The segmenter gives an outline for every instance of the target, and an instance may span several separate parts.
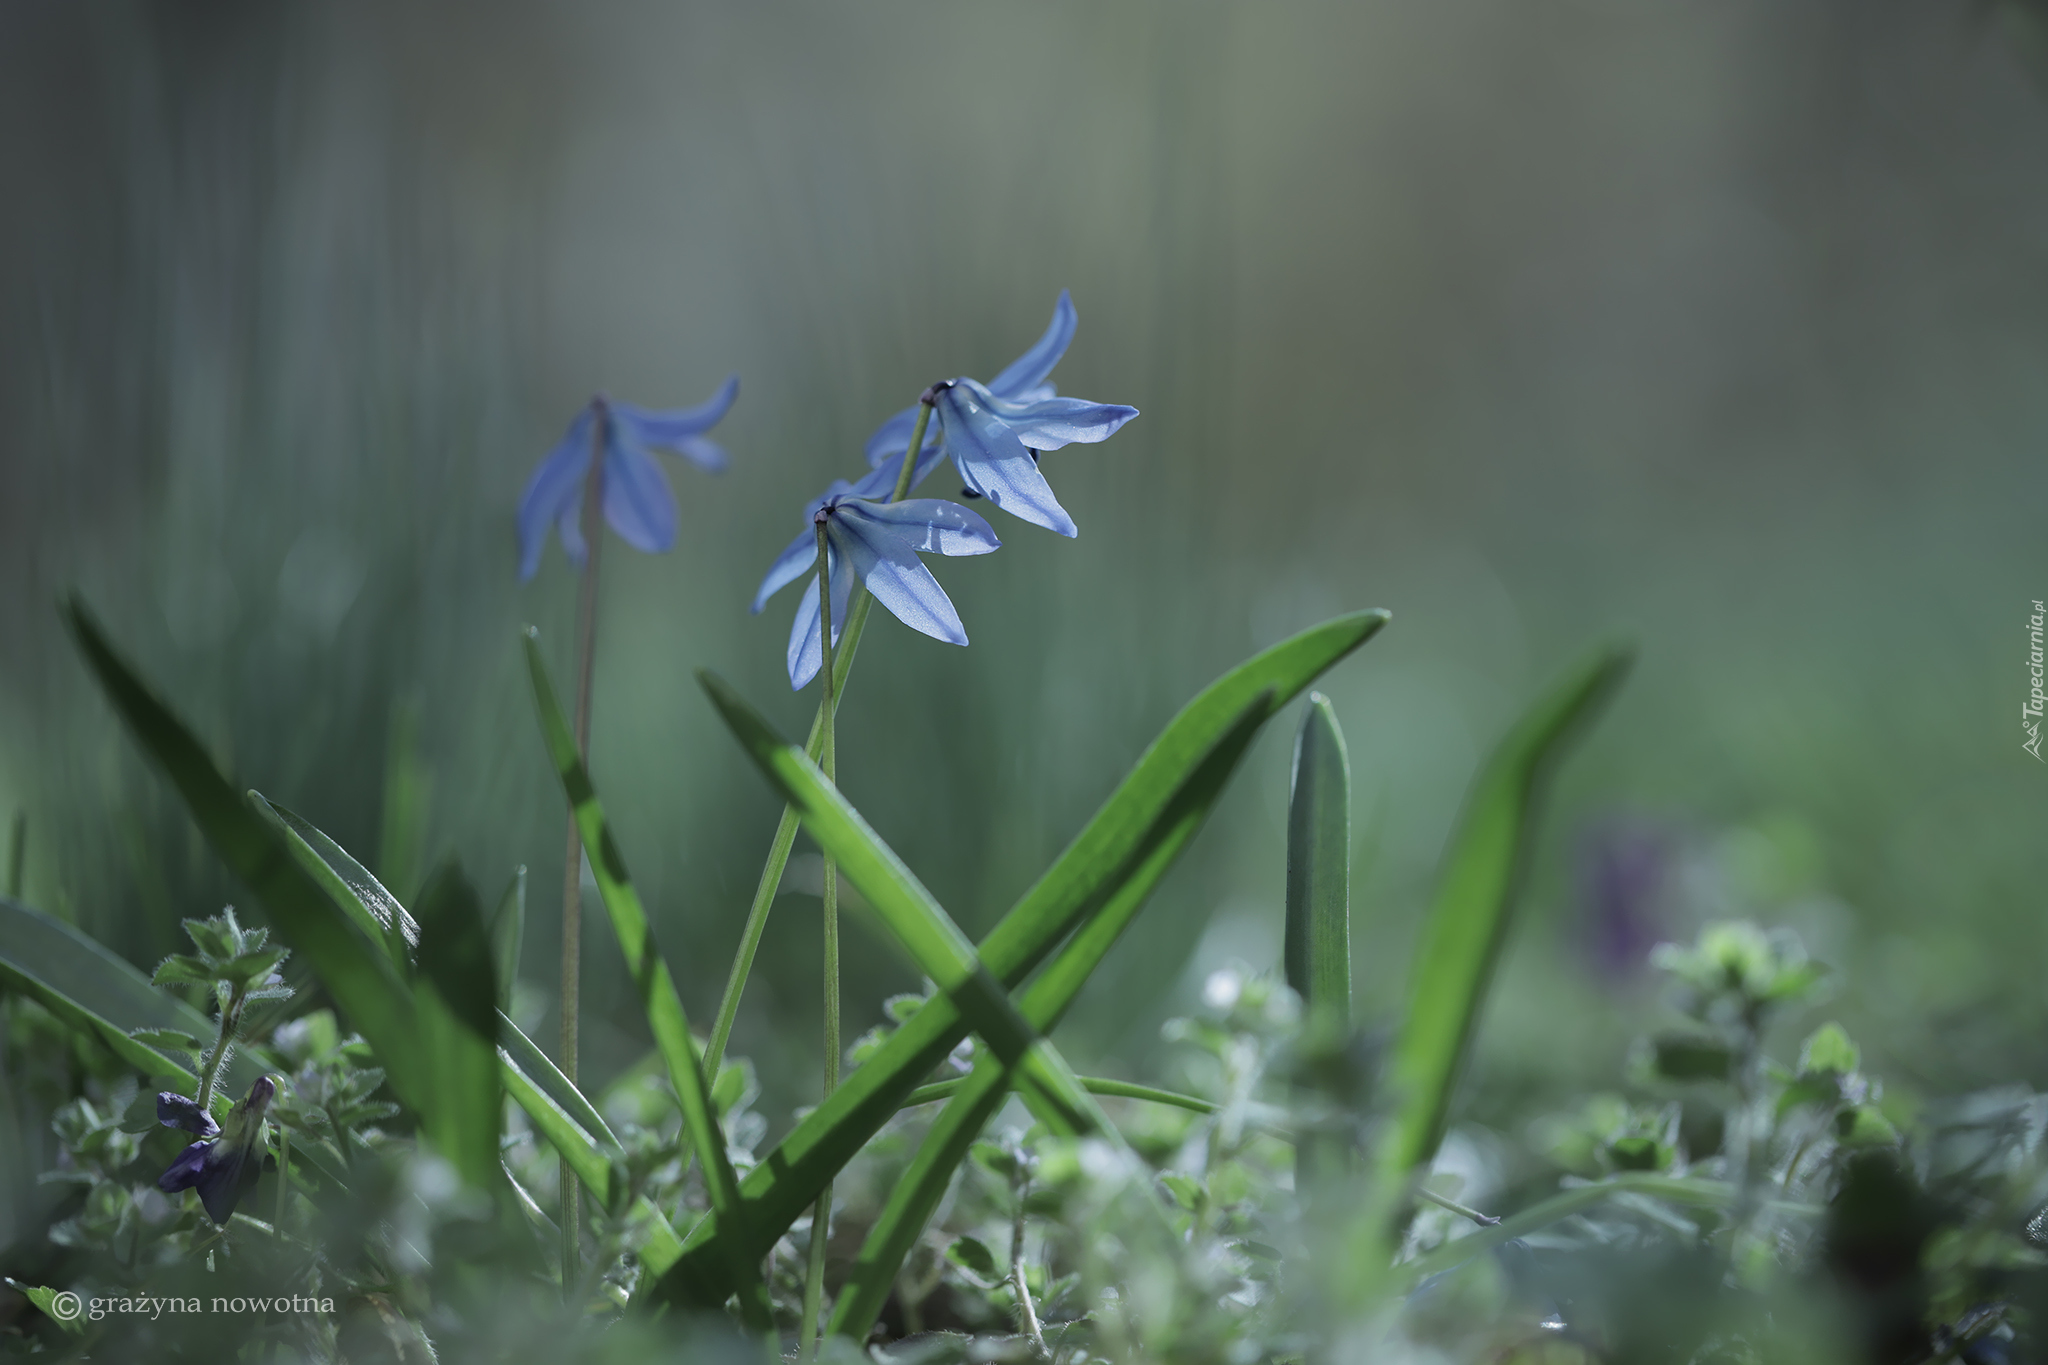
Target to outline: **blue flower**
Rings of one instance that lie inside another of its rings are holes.
[[[226,1224],[241,1196],[254,1186],[261,1173],[266,1110],[276,1095],[275,1083],[267,1076],[256,1080],[245,1099],[231,1109],[225,1127],[219,1125],[192,1100],[169,1092],[158,1094],[158,1113],[161,1124],[201,1134],[203,1140],[190,1144],[170,1165],[156,1183],[167,1195],[196,1188],[207,1213],[216,1224]]]
[[[569,559],[580,568],[587,556],[580,523],[584,493],[594,446],[602,446],[603,516],[625,542],[645,552],[665,551],[673,545],[678,514],[666,477],[651,451],[657,447],[673,450],[713,473],[725,469],[727,453],[702,435],[721,420],[736,398],[739,377],[735,375],[707,402],[686,410],[656,411],[597,396],[573,419],[562,441],[536,468],[521,499],[517,516],[522,580],[530,579],[537,570],[549,523],[555,524]]]
[[[805,507],[810,527],[775,560],[751,608],[757,614],[776,591],[808,573],[811,582],[798,606],[786,657],[793,689],[801,689],[818,673],[823,659],[819,628],[820,596],[816,573],[816,524],[824,523],[829,555],[834,645],[843,631],[854,577],[864,582],[875,599],[911,628],[946,642],[964,645],[969,641],[951,601],[918,556],[920,552],[957,556],[985,554],[1001,545],[988,523],[970,509],[942,500],[920,498],[885,504],[879,469],[855,485],[836,480],[826,494]]]
[[[1038,466],[1037,454],[1070,444],[1101,442],[1138,413],[1134,407],[1058,397],[1048,378],[1070,343],[1078,321],[1069,294],[1062,290],[1048,329],[1025,354],[986,384],[962,377],[933,386],[926,394],[940,420],[928,425],[911,486],[922,480],[943,455],[952,457],[969,496],[984,497],[1013,515],[1068,536],[1077,534],[1073,521],[1057,501]],[[868,441],[867,456],[877,475],[887,470],[891,487],[915,425],[915,406],[889,418]]]

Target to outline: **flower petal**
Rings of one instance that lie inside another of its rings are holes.
[[[695,407],[671,410],[653,410],[614,400],[609,402],[610,409],[637,427],[640,440],[648,445],[675,449],[683,453],[683,442],[709,430],[724,417],[736,399],[740,376],[732,374],[713,397]]]
[[[256,1183],[261,1171],[261,1158],[251,1164],[251,1146],[223,1141],[213,1142],[193,1183],[208,1214],[218,1226],[228,1222],[241,1196]]]
[[[156,1109],[160,1125],[183,1129],[204,1138],[213,1138],[221,1130],[213,1117],[199,1106],[196,1100],[173,1092],[158,1092]]]
[[[587,407],[573,419],[562,441],[535,469],[522,496],[517,515],[521,580],[530,580],[538,569],[548,524],[579,503],[590,456],[591,409]]]
[[[923,530],[898,526],[855,515],[835,516],[828,532],[832,545],[843,552],[876,600],[911,628],[943,641],[963,645],[969,643],[956,609],[929,570],[917,556],[914,539],[924,534]]]
[[[580,497],[564,508],[557,519],[557,532],[565,553],[573,567],[581,571],[587,562],[587,546],[582,533],[581,524],[582,499]]]
[[[988,391],[972,381],[959,381],[940,392],[937,405],[946,429],[946,447],[967,487],[1010,514],[1072,538],[1076,533],[1075,524],[1058,502],[1027,448],[983,400]]]
[[[911,499],[895,503],[842,503],[836,510],[836,518],[855,528],[865,538],[888,536],[917,552],[956,556],[983,555],[1001,547],[990,523],[972,510],[953,502],[936,499]]]
[[[1009,401],[966,379],[962,383],[978,391],[989,409],[1006,424],[1026,447],[1041,451],[1054,450],[1071,443],[1096,443],[1104,440],[1139,413],[1128,405],[1095,403],[1073,397],[1050,397],[1029,402]]]
[[[815,572],[809,586],[798,605],[787,652],[787,661],[793,690],[801,690],[821,670],[822,650],[819,639],[819,594]],[[836,647],[843,632],[854,578],[842,554],[835,547],[831,554],[830,570],[833,593],[833,640]]]
[[[814,569],[816,556],[815,530],[807,526],[773,562],[759,589],[749,611],[754,614],[761,612],[770,598],[783,587]]]
[[[201,1177],[206,1156],[214,1145],[213,1141],[199,1141],[188,1145],[164,1172],[157,1182],[159,1189],[166,1193],[177,1193],[193,1187]]]
[[[673,448],[676,452],[707,471],[715,473],[723,472],[729,465],[730,459],[723,447],[705,437],[686,437],[674,443]]]
[[[607,521],[625,542],[644,552],[666,552],[674,543],[678,513],[666,477],[655,457],[638,441],[632,423],[612,422],[605,464],[602,472],[604,513]]]
[[[1052,319],[1045,333],[1027,352],[988,383],[988,388],[996,394],[1015,399],[1044,383],[1070,344],[1076,328],[1077,316],[1068,291],[1063,289],[1057,299]]]

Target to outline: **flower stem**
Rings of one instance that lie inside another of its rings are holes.
[[[1024,1244],[1026,1225],[1026,1203],[1029,1190],[1029,1176],[1020,1174],[1013,1186],[1015,1201],[1010,1254],[1011,1266],[1010,1278],[1017,1302],[1021,1330],[1030,1340],[1038,1359],[1049,1359],[1051,1354],[1047,1347],[1029,1289],[1024,1258]]]
[[[741,996],[762,937],[768,912],[777,894],[797,830],[798,818],[793,807],[785,805],[768,854],[715,1019],[706,1053],[707,1074],[714,1078],[723,1060]],[[806,742],[806,751],[814,760],[821,757],[826,723],[840,700],[873,599],[862,585],[852,595],[837,651],[826,649],[823,669],[829,681]],[[932,410],[932,405],[921,401],[906,456],[890,501],[900,501],[907,496]]]
[[[839,1077],[841,1004],[835,863],[827,853],[823,858],[821,891],[824,953],[824,1094],[828,1096],[837,1088]],[[819,714],[823,717],[820,762],[827,780],[836,782],[836,741],[832,607],[826,513],[820,512],[815,523],[818,552],[823,695]],[[828,1181],[821,1191],[813,1213],[800,1328],[800,1355],[811,1358],[816,1346],[833,1197],[832,1184]]]
[[[603,464],[609,415],[600,407],[592,429],[592,452],[582,496],[580,527],[586,557],[581,577],[578,606],[577,689],[574,725],[578,753],[587,771],[600,559],[603,536]],[[562,919],[559,1067],[572,1086],[577,1081],[579,1045],[582,846],[573,808],[568,812]],[[569,1294],[580,1273],[580,1184],[564,1158],[560,1167],[561,1209],[561,1270],[564,1293]]]
[[[208,1055],[202,1070],[197,1101],[201,1113],[210,1112],[210,1104],[218,1076],[239,1023],[239,1017],[245,1001],[246,985],[235,985],[221,1010],[216,1040]]]
[[[278,1140],[278,1157],[276,1210],[273,1225],[276,1237],[280,1240],[284,1239],[289,1188],[290,1154],[288,1129],[280,1122],[277,1126]]]

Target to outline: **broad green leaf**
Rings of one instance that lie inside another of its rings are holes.
[[[1382,1174],[1400,1180],[1433,1157],[1447,1122],[1453,1089],[1469,1047],[1509,920],[1547,782],[1574,735],[1619,684],[1632,654],[1624,647],[1599,648],[1541,697],[1497,746],[1474,781],[1447,850],[1434,897],[1422,927],[1407,1013],[1391,1055],[1388,1073],[1398,1110],[1380,1153]]]
[[[681,1108],[685,1127],[705,1177],[714,1211],[731,1227],[743,1231],[749,1226],[726,1142],[682,1001],[660,952],[601,805],[582,762],[539,651],[536,632],[529,628],[525,635],[526,655],[543,737],[572,810],[604,904]],[[739,1261],[735,1266],[744,1313],[757,1325],[766,1325],[772,1314],[754,1261]]]
[[[497,1025],[491,949],[478,898],[457,865],[450,861],[437,871],[419,897],[421,920],[415,998],[420,1044],[433,1074],[436,1101],[425,1117],[432,1144],[474,1188],[494,1189],[501,1175],[500,1135],[503,1107],[495,1040]]]
[[[44,1005],[73,1027],[101,1038],[126,1063],[150,1075],[196,1085],[196,1077],[174,1057],[164,1055],[134,1036],[152,1030],[193,1037],[208,1046],[218,1030],[212,1021],[171,994],[151,986],[149,979],[125,960],[71,926],[15,901],[0,900],[0,976]],[[228,1087],[244,1093],[270,1062],[266,1051],[239,1046],[227,1064]]]
[[[288,946],[315,971],[349,1021],[377,1053],[399,1098],[425,1117],[435,1103],[425,1059],[419,1056],[413,1002],[388,958],[359,929],[289,848],[280,819],[254,794],[246,796],[222,775],[195,737],[113,649],[80,600],[73,597],[63,611],[81,651],[111,703],[180,794],[203,834],[221,859],[254,892]]]
[[[838,864],[840,874],[860,891],[921,972],[933,981],[1005,1066],[1015,1069],[1036,1114],[1056,1135],[1075,1136],[1107,1131],[1110,1127],[1062,1059],[1017,1010],[1003,986],[984,968],[972,944],[926,889],[801,749],[785,742],[724,681],[700,669],[699,679],[742,746],[799,815],[820,848]]]
[[[524,934],[526,901],[526,870],[523,865],[517,868],[501,897],[491,923],[491,936],[498,994],[498,1006],[501,1010],[510,1008],[512,988],[517,979]]]
[[[980,956],[997,978],[1013,988],[1078,924],[1114,923],[1100,937],[1112,941],[1185,846],[1223,785],[1221,780],[1200,770],[1250,707],[1261,723],[1333,665],[1373,636],[1390,619],[1384,611],[1366,611],[1337,618],[1283,641],[1223,676],[1190,701],[1146,751],[1076,838],[980,945]],[[744,1255],[760,1255],[809,1205],[826,1182],[896,1111],[902,1100],[968,1031],[956,1008],[937,999],[911,1019],[748,1173],[741,1186],[765,1242],[745,1248]],[[722,1252],[707,1249],[718,1231],[716,1220],[704,1220],[685,1237],[686,1255],[656,1293],[722,1301]]]
[[[1349,884],[1351,827],[1350,770],[1345,742],[1331,703],[1321,693],[1311,693],[1296,737],[1291,774],[1286,874],[1286,898],[1283,958],[1287,983],[1300,995],[1311,1025],[1328,1032],[1349,1028],[1351,985]]]
[[[1005,1102],[1009,1088],[1003,1067],[992,1057],[982,1056],[929,1130],[868,1235],[835,1305],[830,1331],[862,1340],[881,1310],[905,1256],[922,1233],[971,1144]],[[1173,801],[1160,813],[1158,837],[1147,857],[1131,871],[1115,895],[1074,936],[1023,993],[1020,1004],[1026,1019],[1049,1033],[1200,826],[1273,707],[1269,690],[1249,698],[1235,721],[1194,768]],[[928,1004],[911,1022],[931,1011]]]
[[[73,1293],[63,1306],[58,1303],[65,1293],[46,1286],[32,1286],[8,1277],[4,1282],[22,1294],[40,1311],[59,1324],[62,1329],[74,1335],[82,1335],[86,1327],[79,1321],[80,1309],[75,1306],[79,1297]]]

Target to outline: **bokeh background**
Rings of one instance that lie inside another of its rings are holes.
[[[592,391],[679,406],[742,374],[722,479],[671,463],[684,531],[670,555],[606,554],[592,765],[694,1012],[709,1018],[778,810],[692,681],[712,666],[796,732],[814,706],[781,673],[793,591],[755,619],[746,602],[809,495],[858,469],[868,431],[938,377],[992,374],[1039,334],[1062,287],[1081,312],[1061,390],[1144,410],[1114,441],[1047,457],[1078,540],[1003,521],[1003,552],[939,567],[975,642],[956,650],[876,616],[843,713],[841,772],[848,791],[971,933],[985,929],[1053,856],[1182,701],[1245,655],[1340,609],[1390,607],[1394,625],[1327,679],[1357,768],[1357,975],[1364,1014],[1397,1008],[1413,929],[1465,782],[1520,705],[1588,644],[1620,632],[1641,643],[1635,676],[1567,772],[1481,1042],[1470,1113],[1507,1113],[1612,1077],[1654,1007],[1643,950],[1728,912],[1793,926],[1844,972],[1833,1006],[1895,1088],[1933,1094],[2005,1077],[2048,1086],[2048,770],[2021,751],[2027,614],[2048,591],[2048,109],[2027,14],[1953,0],[1751,0],[1648,6],[1613,0],[1387,0],[1366,4],[65,4],[12,0],[0,20],[0,815],[25,814],[27,896],[147,964],[179,944],[177,923],[238,895],[89,685],[52,608],[74,586],[242,779],[315,820],[408,895],[451,854],[491,896],[519,864],[532,874],[524,1008],[551,1037],[563,812],[532,721],[516,628],[533,621],[566,679],[575,581],[555,547],[532,585],[516,582],[512,511],[529,471]],[[1265,736],[1215,820],[1061,1031],[1090,1068],[1140,1076],[1208,970],[1277,960],[1290,715]],[[759,1061],[777,1121],[816,1093],[817,907],[800,861],[776,910],[734,1047]],[[617,1071],[647,1046],[598,915],[586,951],[586,1075]],[[848,1037],[915,978],[858,924],[848,929]]]

